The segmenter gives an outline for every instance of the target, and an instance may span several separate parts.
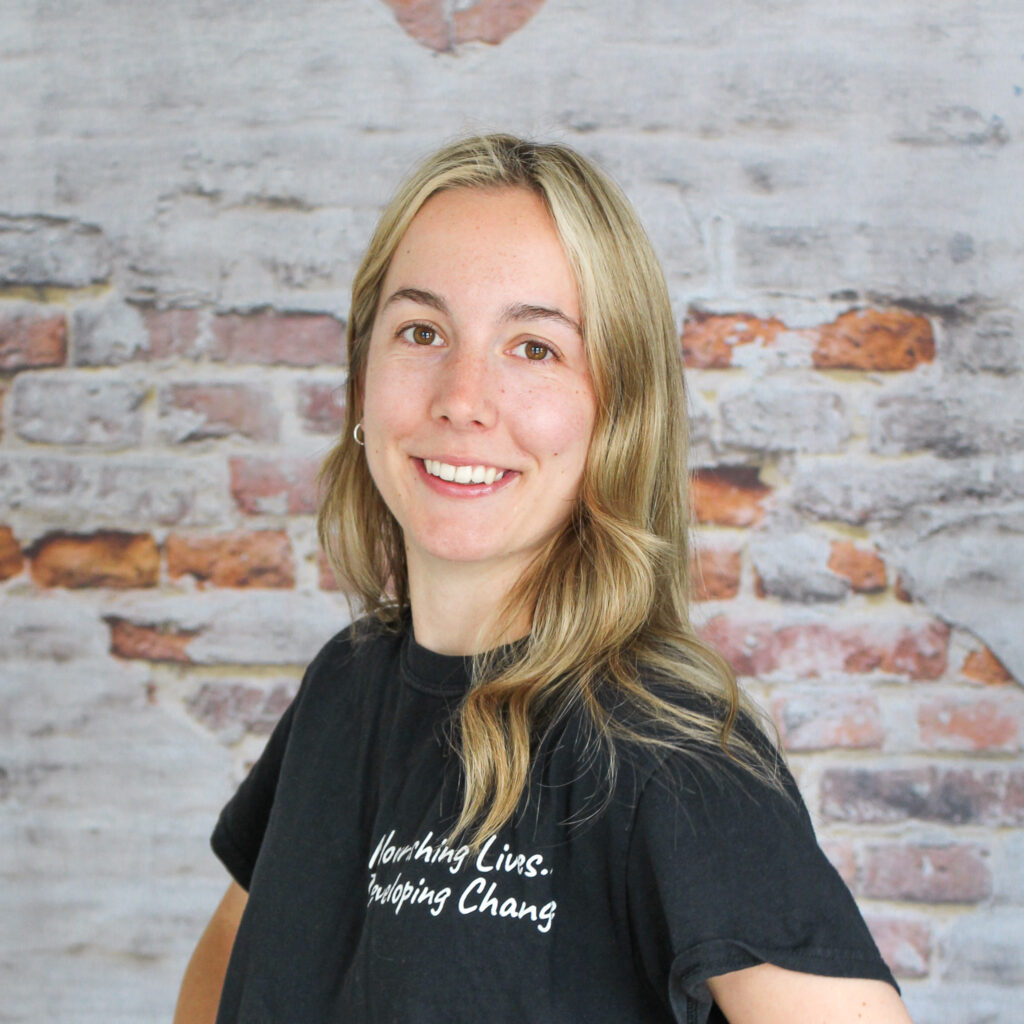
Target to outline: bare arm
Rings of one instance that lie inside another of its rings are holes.
[[[895,989],[885,982],[865,979],[834,978],[796,972],[765,963],[712,978],[707,983],[713,997],[731,1024],[912,1024],[906,1009]]]
[[[175,1024],[214,1024],[226,970],[240,920],[248,898],[247,892],[236,883],[232,882],[202,935],[186,969],[173,1019]]]

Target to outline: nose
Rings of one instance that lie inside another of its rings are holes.
[[[433,418],[447,421],[451,426],[463,429],[494,426],[497,412],[494,392],[495,374],[485,352],[475,352],[466,346],[456,345],[450,350],[438,368],[431,408]]]

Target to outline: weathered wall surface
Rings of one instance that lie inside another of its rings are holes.
[[[343,326],[351,274],[382,200],[415,159],[460,130],[500,128],[567,140],[606,165],[638,205],[666,266],[691,374],[704,624],[775,716],[827,848],[859,899],[920,1024],[1018,1021],[1024,938],[1023,632],[1018,626],[1024,586],[1024,211],[1019,184],[1024,158],[1024,12],[1016,0],[910,0],[901,4],[539,0],[213,4],[0,0],[0,878],[0,1021],[144,1022],[167,1018],[188,952],[227,879],[205,847],[216,812],[295,688],[304,661],[348,618],[315,550],[313,474],[343,415]]]

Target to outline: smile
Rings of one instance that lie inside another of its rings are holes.
[[[428,474],[448,482],[454,482],[460,484],[484,484],[489,485],[502,478],[505,471],[482,465],[463,465],[457,466],[436,460],[430,459],[423,459],[423,464]]]

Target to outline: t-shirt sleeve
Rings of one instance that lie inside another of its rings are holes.
[[[307,669],[297,694],[276,725],[263,751],[234,795],[223,808],[211,837],[211,847],[238,884],[248,891],[276,796],[281,769],[296,713],[317,676],[337,649],[338,643],[349,631],[343,631],[322,649]]]
[[[687,1020],[687,1001],[697,1003],[704,1021],[713,1003],[705,982],[711,977],[764,962],[816,975],[878,979],[895,984],[848,890],[819,847],[808,814],[791,777],[784,771],[787,796],[760,782],[719,756],[707,764],[674,757],[648,780],[637,804],[627,871],[630,922],[638,965],[679,1020]]]
[[[222,810],[211,837],[211,847],[237,883],[248,891],[275,797],[281,764],[287,745],[296,704],[293,700],[275,727],[262,753],[232,797]]]

